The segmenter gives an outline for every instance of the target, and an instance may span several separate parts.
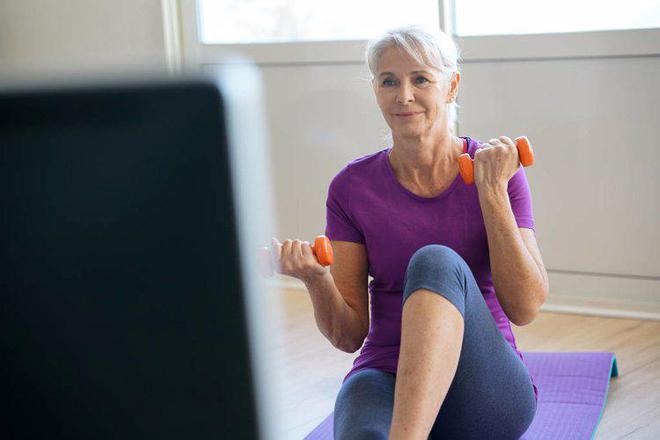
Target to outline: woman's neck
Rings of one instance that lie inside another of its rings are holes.
[[[461,139],[447,132],[439,136],[424,138],[407,139],[395,138],[393,147],[389,156],[390,163],[397,178],[421,189],[433,190],[436,185],[445,181],[449,175],[454,177],[458,169],[457,162],[458,158],[463,152],[463,144]]]

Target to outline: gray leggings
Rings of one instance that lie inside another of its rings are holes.
[[[403,304],[411,294],[420,289],[430,290],[448,299],[460,312],[464,319],[464,336],[457,371],[432,428],[430,439],[454,439],[507,440],[518,439],[531,424],[536,410],[536,402],[531,381],[526,367],[498,329],[471,271],[463,259],[449,247],[438,245],[428,245],[418,250],[412,257],[407,268],[403,296]],[[336,399],[334,417],[334,439],[387,439],[392,419],[396,375],[374,368],[366,368],[351,375],[343,384]]]

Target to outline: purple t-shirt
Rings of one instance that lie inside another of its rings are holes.
[[[501,333],[524,362],[524,357],[517,347],[510,323],[496,297],[491,274],[487,236],[476,185],[466,185],[460,175],[440,194],[431,198],[416,195],[401,185],[395,176],[388,159],[389,148],[353,160],[334,177],[328,190],[326,235],[333,241],[348,241],[365,245],[369,263],[369,273],[373,278],[369,285],[371,319],[369,332],[359,354],[344,381],[358,370],[371,367],[396,374],[400,347],[403,285],[405,273],[409,260],[418,249],[429,244],[443,244],[457,252],[468,264]],[[508,183],[508,195],[518,227],[534,229],[531,195],[524,168],[520,167]],[[464,137],[464,146],[472,158],[480,143],[476,141]],[[534,384],[535,395],[538,400],[538,390]]]

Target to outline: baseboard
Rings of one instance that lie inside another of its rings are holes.
[[[551,294],[546,302],[541,308],[541,312],[550,312],[622,318],[652,320],[660,320],[660,305],[652,303],[635,302],[627,302],[625,303],[608,298],[582,297],[573,296],[555,295]]]
[[[550,285],[550,293],[546,302],[542,307],[540,311],[581,314],[598,316],[656,320],[660,320],[660,280],[649,277],[630,277],[614,275],[562,271],[557,271],[549,269],[548,273]]]
[[[660,284],[651,280],[621,279],[611,279],[607,277],[598,277],[570,274],[556,274],[550,273],[550,280],[551,292],[546,302],[541,308],[541,312],[549,312],[647,320],[660,320],[660,295],[655,295],[656,284]],[[273,288],[283,289],[306,290],[304,284],[295,278],[278,276],[267,281],[267,285]]]

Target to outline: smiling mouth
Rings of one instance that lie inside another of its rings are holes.
[[[396,113],[395,116],[402,117],[409,117],[421,114],[423,112],[405,112],[403,113]]]

